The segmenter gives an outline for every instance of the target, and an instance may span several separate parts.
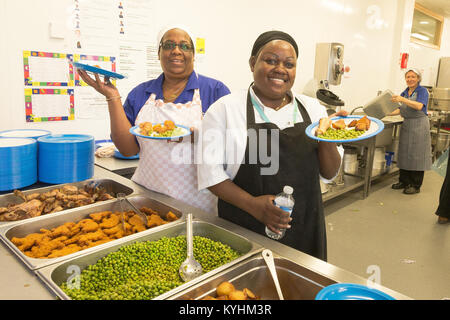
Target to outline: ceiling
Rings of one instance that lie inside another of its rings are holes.
[[[416,0],[415,2],[423,6],[428,9],[429,9],[438,14],[442,15],[447,18],[450,18],[450,0]]]

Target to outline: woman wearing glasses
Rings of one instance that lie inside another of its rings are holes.
[[[140,84],[131,91],[123,105],[117,88],[110,83],[107,77],[102,82],[96,73],[95,80],[89,76],[82,70],[78,71],[84,81],[106,97],[110,115],[111,137],[119,151],[127,157],[140,153],[140,161],[132,180],[151,190],[165,194],[181,200],[191,205],[207,211],[215,210],[215,197],[210,193],[197,191],[197,171],[194,159],[194,145],[188,138],[177,143],[167,143],[162,140],[147,139],[133,136],[129,131],[131,127],[143,122],[159,123],[169,119],[177,124],[199,129],[204,113],[212,103],[221,97],[230,93],[229,89],[220,81],[197,74],[194,70],[194,47],[193,40],[185,28],[175,27],[162,29],[158,36],[159,49],[158,54],[163,72],[158,78]]]
[[[308,125],[328,116],[326,110],[317,100],[291,91],[295,79],[298,54],[297,44],[290,35],[279,31],[270,31],[260,35],[254,43],[249,62],[254,81],[246,91],[233,93],[218,100],[207,112],[203,121],[203,162],[199,167],[199,187],[208,189],[219,197],[218,208],[219,216],[265,236],[266,225],[273,232],[289,228],[279,242],[326,261],[326,242],[324,216],[319,180],[319,176],[329,179],[333,178],[339,171],[342,148],[338,149],[335,143],[319,142],[306,136],[305,131]],[[295,202],[291,216],[273,204],[276,194],[280,193],[285,185],[293,186],[293,195]]]

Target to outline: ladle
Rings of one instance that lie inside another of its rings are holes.
[[[278,295],[280,300],[284,300],[278,279],[274,262],[273,254],[272,254],[271,250],[267,249],[266,249],[262,251],[262,255],[268,267],[274,282]]]
[[[192,214],[188,212],[186,219],[186,230],[187,252],[187,257],[185,261],[181,265],[179,269],[179,273],[182,279],[186,282],[194,279],[199,276],[203,273],[202,267],[195,259],[193,253],[193,242],[192,219]]]

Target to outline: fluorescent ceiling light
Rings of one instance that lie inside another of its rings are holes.
[[[429,24],[429,21],[420,21],[420,24]]]
[[[417,33],[413,33],[410,35],[418,39],[426,41],[430,39],[430,38],[424,35]]]

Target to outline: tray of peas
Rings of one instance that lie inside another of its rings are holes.
[[[345,123],[345,127],[341,128],[334,128],[332,124],[323,134],[316,135],[316,131],[319,126],[319,121],[313,123],[306,128],[306,132],[307,136],[314,140],[338,143],[345,143],[363,140],[373,137],[380,133],[384,128],[384,123],[380,120],[372,117],[366,116],[365,117],[370,120],[370,127],[366,130],[359,130],[350,125],[352,122],[360,120],[364,116],[356,115],[349,115],[351,116],[339,117],[334,117],[330,119],[332,123],[342,121]]]
[[[203,273],[200,277],[185,283],[179,275],[178,271],[181,264],[186,258],[186,223],[181,223],[156,232],[131,239],[122,241],[116,245],[70,259],[60,263],[45,267],[35,271],[38,276],[61,300],[130,300],[165,299],[228,268],[233,265],[242,261],[263,249],[260,245],[225,229],[206,222],[193,220],[193,243],[195,259],[202,265]]]

